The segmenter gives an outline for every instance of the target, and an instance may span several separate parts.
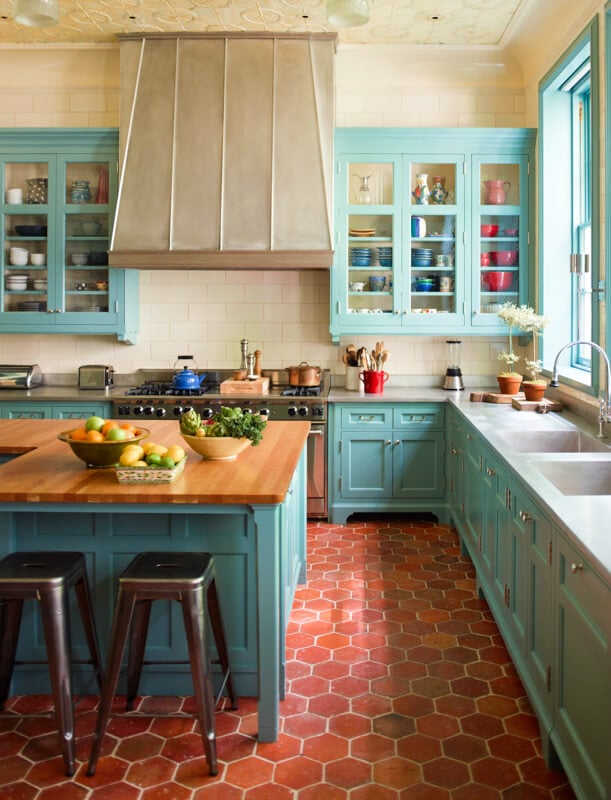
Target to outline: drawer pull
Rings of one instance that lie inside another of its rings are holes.
[[[520,510],[522,511],[519,512],[519,517],[522,522],[528,522],[532,520],[532,516],[529,512]]]
[[[491,467],[487,467],[486,470],[486,475],[489,477],[495,476],[496,475],[496,471],[495,469]]]
[[[452,455],[459,455],[463,452],[461,450],[457,449],[454,447],[452,447],[451,451]]]
[[[368,416],[364,415],[360,415],[358,418],[359,423],[360,422],[367,422],[365,423],[374,422],[376,418],[376,417],[372,415],[368,415]]]
[[[571,562],[571,571],[574,575],[578,573],[583,572],[584,568],[583,564],[581,563],[577,563],[573,562],[572,564]]]
[[[430,420],[432,417],[429,415],[410,415],[410,421],[413,422],[424,422]]]

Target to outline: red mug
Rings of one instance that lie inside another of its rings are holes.
[[[364,384],[364,389],[365,393],[375,393],[379,394],[383,393],[383,389],[384,383],[389,379],[389,374],[381,370],[363,370],[359,376],[359,378]]]

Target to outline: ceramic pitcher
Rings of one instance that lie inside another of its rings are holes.
[[[428,174],[416,174],[416,186],[413,193],[416,203],[424,205],[429,203],[430,190],[428,186]]]
[[[495,180],[484,181],[485,191],[485,202],[489,204],[494,204],[503,205],[506,201],[507,194],[511,188],[511,184],[509,181]]]

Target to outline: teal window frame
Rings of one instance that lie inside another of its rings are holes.
[[[591,332],[590,338],[599,344],[600,317],[597,287],[599,278],[600,228],[599,176],[600,172],[599,27],[597,14],[539,83],[539,130],[538,169],[539,175],[538,310],[550,318],[550,324],[541,343],[541,355],[546,373],[550,374],[555,356],[562,346],[578,338],[577,315],[579,303],[589,301]],[[570,349],[560,364],[561,381],[594,395],[598,390],[597,354],[588,346]],[[570,272],[570,254],[587,252],[588,239],[590,251],[590,273],[580,278]]]

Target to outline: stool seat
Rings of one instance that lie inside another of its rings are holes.
[[[75,760],[74,710],[72,684],[72,669],[69,600],[69,589],[74,588],[90,656],[88,663],[93,665],[95,676],[101,691],[102,685],[102,666],[84,554],[80,552],[43,551],[13,552],[0,561],[0,708],[4,708],[9,692],[15,661],[24,601],[30,599],[38,600],[42,619],[53,700],[66,774],[74,775]]]
[[[110,715],[126,644],[129,638],[129,649],[127,667],[127,710],[131,709],[138,692],[143,663],[152,602],[156,600],[175,600],[181,604],[188,648],[198,718],[210,774],[217,775],[216,730],[214,717],[216,703],[212,686],[211,671],[206,624],[209,619],[214,637],[222,674],[221,692],[226,688],[233,709],[237,708],[228,656],[224,627],[216,587],[214,557],[207,553],[169,552],[145,552],[136,556],[119,576],[117,598],[113,620],[107,670],[99,710],[87,775],[94,775]]]

